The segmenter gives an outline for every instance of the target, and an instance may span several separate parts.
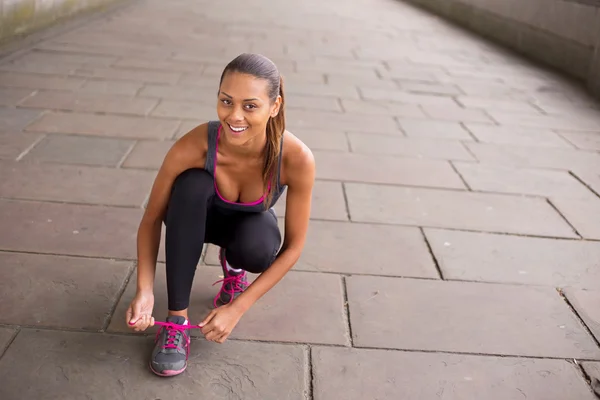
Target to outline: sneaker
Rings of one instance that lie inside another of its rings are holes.
[[[186,330],[182,329],[175,325],[182,325],[187,324],[185,318],[180,316],[169,316],[166,320],[167,324],[160,327],[156,335],[155,344],[150,364],[150,369],[156,374],[160,376],[174,376],[183,372],[186,368],[190,345],[190,339]]]
[[[222,282],[222,285],[220,290],[213,300],[213,304],[215,308],[218,307],[217,302],[218,301],[223,305],[228,304],[241,294],[248,286],[247,275],[246,271],[236,273],[229,271],[226,265],[225,249],[221,247],[219,254],[219,258],[224,276],[224,279],[217,281],[212,285]]]

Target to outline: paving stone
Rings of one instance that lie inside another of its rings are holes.
[[[9,87],[35,89],[60,90],[75,90],[81,86],[85,80],[80,78],[55,76],[48,76],[15,72],[0,72],[0,87]]]
[[[342,112],[343,111],[338,100],[334,98],[294,94],[291,94],[285,98],[286,106],[288,108],[292,108],[309,110],[312,109],[320,111]]]
[[[13,88],[4,88],[0,87],[0,106],[15,106],[28,97],[34,93],[34,91],[29,89]]]
[[[589,377],[591,381],[591,385],[592,389],[597,396],[600,396],[600,363],[596,362],[583,362],[581,364],[585,372]]]
[[[27,131],[55,133],[67,133],[87,135],[119,137],[119,138],[162,139],[167,139],[172,137],[179,125],[179,121],[167,120],[148,118],[71,113],[48,113],[27,127]],[[21,111],[30,111],[28,110],[18,110]]]
[[[0,327],[0,358],[3,354],[5,349],[6,349],[10,342],[17,333],[17,329],[10,328],[6,327]]]
[[[462,162],[455,162],[454,164],[457,170],[473,191],[480,191],[532,195],[547,197],[559,197],[575,199],[589,199],[596,196],[592,192],[566,171],[557,171],[537,169],[528,169]]]
[[[434,105],[444,107],[456,107],[456,103],[450,97],[425,94],[405,93],[407,92],[394,91],[372,88],[361,87],[360,91],[364,99],[368,100],[389,101],[407,104],[423,105]]]
[[[457,96],[456,101],[465,108],[476,109],[481,109],[513,112],[520,113],[525,113],[537,115],[541,115],[541,111],[528,102],[512,100],[495,99],[491,98],[470,96]]]
[[[81,166],[17,162],[0,162],[0,169],[4,178],[0,183],[0,192],[3,198],[91,204],[118,206],[138,207],[142,205],[151,188],[156,173],[148,171],[122,170],[107,168],[97,168]]]
[[[471,230],[504,233],[511,233],[557,237],[577,238],[572,229],[552,207],[543,199],[493,194],[456,191],[447,191],[436,189],[396,187],[370,184],[346,183],[345,187],[351,220],[358,222],[396,224]]]
[[[63,76],[69,75],[75,72],[78,67],[78,64],[68,63],[64,63],[57,61],[50,63],[28,62],[23,62],[17,60],[0,64],[0,71],[21,73],[42,74],[50,76],[58,75]]]
[[[297,131],[308,128],[309,129],[345,131],[366,132],[375,131],[379,133],[386,132],[399,132],[397,124],[392,117],[346,114],[316,111],[307,111],[292,109],[286,111],[286,125],[293,131]]]
[[[0,159],[7,159],[14,160],[25,151],[31,147],[40,140],[42,139],[43,135],[34,133],[12,132],[0,132]]]
[[[526,398],[552,400],[571,398],[590,400],[595,399],[574,365],[564,360],[534,359],[406,352],[365,349],[352,349],[314,346],[312,350],[314,399],[319,400],[338,398],[349,400],[376,399],[380,400],[413,399],[430,399],[437,398],[447,400],[472,399],[477,398],[515,400]],[[353,379],[352,376],[369,377],[369,379]]]
[[[169,60],[155,60],[157,59],[150,60],[142,58],[123,58],[116,62],[115,62],[113,66],[119,68],[133,68],[145,70],[152,70],[172,72],[194,72],[201,71],[203,68],[202,64],[188,62]]]
[[[0,215],[4,224],[12,228],[0,233],[0,250],[32,252],[48,254],[62,254],[121,259],[136,259],[135,247],[137,232],[142,213],[139,209],[115,207],[108,207],[24,201],[0,200]]]
[[[424,232],[445,279],[511,283],[557,287],[600,288],[600,271],[595,267],[600,257],[600,242],[538,238],[426,228]]]
[[[349,76],[334,72],[325,74],[327,84],[334,86],[346,85],[350,85],[358,87],[393,90],[398,90],[398,85],[393,80],[376,77],[366,76]]]
[[[125,69],[121,68],[117,69],[109,68],[99,68],[78,68],[72,73],[76,76],[95,78],[124,80],[151,83],[162,83],[175,84],[178,80],[181,73],[175,72],[152,71],[137,69]]]
[[[592,198],[584,200],[555,197],[550,200],[570,224],[572,224],[577,231],[583,238],[590,239],[600,240],[600,198]]]
[[[340,151],[345,152],[349,150],[348,140],[345,133],[336,131],[323,131],[307,129],[301,129],[292,133],[297,137],[312,150],[323,150]]]
[[[594,170],[600,169],[600,154],[569,149],[551,148],[538,148],[530,146],[497,145],[481,143],[465,143],[469,149],[482,163],[523,168],[530,167],[569,170],[573,169]]]
[[[359,276],[347,277],[349,311],[355,346],[435,351],[443,351],[523,356],[600,359],[600,350],[567,305],[553,288],[541,288],[492,284]]]
[[[570,303],[598,341],[600,338],[600,309],[598,305],[600,301],[600,291],[596,291],[577,289],[569,287],[565,289],[564,293]]]
[[[492,125],[476,124],[465,124],[465,126],[479,141],[484,143],[501,144],[524,146],[549,147],[573,148],[568,142],[557,134],[547,129],[527,129]]]
[[[163,100],[150,115],[157,117],[178,118],[199,120],[198,119],[206,121],[218,119],[217,114],[216,105],[210,106],[204,104],[187,102]]]
[[[52,64],[56,63],[73,64],[81,66],[87,65],[90,66],[111,66],[117,59],[116,57],[104,55],[86,54],[77,54],[69,52],[53,52],[47,51],[35,50],[29,52],[24,55],[17,58],[17,62],[37,64],[45,63]]]
[[[160,168],[168,151],[173,145],[175,141],[138,141],[132,151],[128,156],[122,166],[129,168],[158,169]]]
[[[144,97],[158,98],[172,100],[198,102],[213,107],[216,111],[216,107],[218,100],[217,92],[218,90],[218,80],[215,80],[213,84],[209,87],[203,88],[199,88],[191,86],[185,86],[153,85],[147,85],[140,91],[139,96]]]
[[[438,160],[422,160],[381,155],[377,156],[353,153],[347,153],[314,151],[315,161],[318,166],[317,175],[318,179],[337,180],[351,182],[364,182],[403,185],[425,186],[451,188],[466,188],[460,178],[451,167],[449,163]]]
[[[361,224],[342,222],[314,221],[310,222],[305,247],[295,269],[300,270],[341,273],[346,274],[365,274],[435,278],[439,277],[421,232],[417,228],[385,225]],[[380,252],[376,249],[386,249]]]
[[[459,123],[452,122],[420,120],[404,119],[400,119],[399,122],[402,129],[408,137],[434,138],[439,139],[451,139],[467,141],[473,141],[473,140],[468,131],[463,128]]]
[[[462,91],[456,86],[452,84],[445,83],[431,82],[417,82],[406,80],[397,80],[396,81],[401,90],[410,93],[420,94],[441,95],[461,95]]]
[[[112,95],[135,96],[143,86],[143,84],[138,82],[129,82],[114,80],[89,80],[77,91],[85,93],[95,93]]]
[[[262,340],[347,345],[348,339],[345,326],[342,283],[338,275],[291,271],[244,315],[230,336],[233,339]],[[220,267],[199,265],[195,275],[189,309],[191,321],[200,322],[213,308],[213,298],[218,292],[220,285],[211,285],[223,277]],[[132,332],[125,324],[126,310],[136,293],[137,273],[135,271],[117,307],[108,330],[112,332]],[[154,293],[155,298],[154,317],[159,320],[164,320],[168,308],[165,272],[165,265],[159,265],[155,276]],[[278,329],[272,330],[272,321],[277,321]],[[199,331],[191,331],[193,336],[203,336]],[[157,327],[151,327],[148,332],[155,332]],[[251,282],[258,276],[251,274]],[[319,328],[326,325],[326,331]]]
[[[473,122],[494,123],[493,119],[488,116],[485,111],[470,109],[461,109],[457,107],[434,105],[423,105],[423,109],[426,115],[437,120],[464,122]]]
[[[572,143],[576,146],[581,149],[588,150],[600,151],[600,129],[598,129],[598,132],[560,132],[561,135]]]
[[[216,76],[205,75],[200,73],[184,73],[178,82],[178,85],[186,85],[181,87],[187,87],[190,85],[199,86],[194,89],[199,91],[198,87],[205,88],[211,88],[213,89],[212,93],[216,96],[216,92],[218,88],[220,74]],[[319,82],[323,82],[322,78]]]
[[[594,119],[590,118],[586,119],[569,116],[545,115],[534,115],[488,110],[489,115],[500,125],[524,127],[545,128],[561,130],[580,131],[600,131],[600,115]]]
[[[310,218],[328,220],[347,221],[348,217],[342,184],[341,182],[317,181],[314,184],[312,197],[311,212]],[[274,208],[278,216],[284,216],[286,211],[286,201],[287,191],[279,199]]]
[[[575,169],[571,171],[578,179],[584,182],[586,186],[590,188],[600,197],[600,172],[592,170],[586,169]]]
[[[101,165],[102,166],[116,166],[133,146],[135,142],[131,140],[95,137],[60,135],[49,135],[40,141],[23,159],[39,162],[53,162],[69,164]]]
[[[125,398],[133,400],[168,398],[177,393],[177,399],[196,399],[199,393],[210,398],[240,398],[258,400],[277,399],[304,400],[308,381],[305,350],[301,346],[244,342],[228,342],[222,345],[204,341],[193,341],[187,370],[168,385],[153,375],[148,369],[148,358],[152,350],[153,338],[118,336],[89,333],[22,330],[0,362],[0,372],[6,381],[0,388],[0,397],[6,399],[22,397],[43,400],[59,398]]]
[[[0,108],[0,132],[16,132],[20,131],[42,114],[37,110],[32,110],[9,108]]]
[[[120,114],[145,115],[149,113],[156,105],[159,101],[152,99],[143,99],[139,98],[133,99],[123,96],[119,96],[91,93],[76,93],[53,91],[47,91],[43,92],[39,92],[25,100],[21,105],[22,107],[43,108],[54,110],[62,110],[84,112],[99,112]]]
[[[3,271],[3,278],[0,282],[0,323],[63,328],[100,330],[111,312],[113,305],[118,299],[119,292],[127,276],[131,262],[86,258],[0,252],[0,264]]]
[[[395,137],[387,135],[350,133],[348,135],[352,151],[358,153],[395,155],[419,158],[450,160],[466,160],[471,161],[475,160],[460,142],[446,141],[440,142],[439,140],[427,138],[411,138]]]
[[[308,95],[339,98],[359,99],[359,94],[356,88],[351,86],[335,86],[319,83],[295,82],[290,80],[285,87],[286,94]]]
[[[410,118],[425,118],[425,115],[418,105],[410,104],[404,104],[376,101],[361,101],[342,99],[341,102],[342,106],[346,112],[353,114],[378,115],[396,116]]]
[[[197,121],[191,120],[186,120],[182,121],[180,126],[175,134],[174,139],[178,139],[188,133],[195,128],[202,124],[206,122],[207,121],[195,120]]]

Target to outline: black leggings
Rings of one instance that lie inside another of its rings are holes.
[[[233,268],[245,270],[252,273],[260,273],[266,270],[274,260],[281,245],[281,236],[275,215],[272,211],[259,212],[225,211],[213,205],[213,200],[216,195],[212,175],[202,169],[189,169],[179,175],[175,180],[169,202],[165,221],[166,227],[166,273],[169,311],[178,311],[188,308],[193,280],[204,242],[211,243],[226,249],[227,261]]]

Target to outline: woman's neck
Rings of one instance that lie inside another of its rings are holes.
[[[229,142],[227,140],[226,136],[221,136],[221,141],[220,146],[228,153],[233,155],[237,157],[242,157],[250,159],[258,158],[262,158],[264,154],[264,150],[266,146],[267,142],[266,134],[257,136],[240,145],[233,145]]]

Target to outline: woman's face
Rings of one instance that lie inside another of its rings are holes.
[[[268,96],[268,81],[251,75],[234,72],[228,72],[223,78],[218,95],[217,111],[218,117],[223,127],[223,132],[227,137],[228,141],[241,144],[264,135],[269,118],[277,115],[281,100],[279,96],[272,104]]]

